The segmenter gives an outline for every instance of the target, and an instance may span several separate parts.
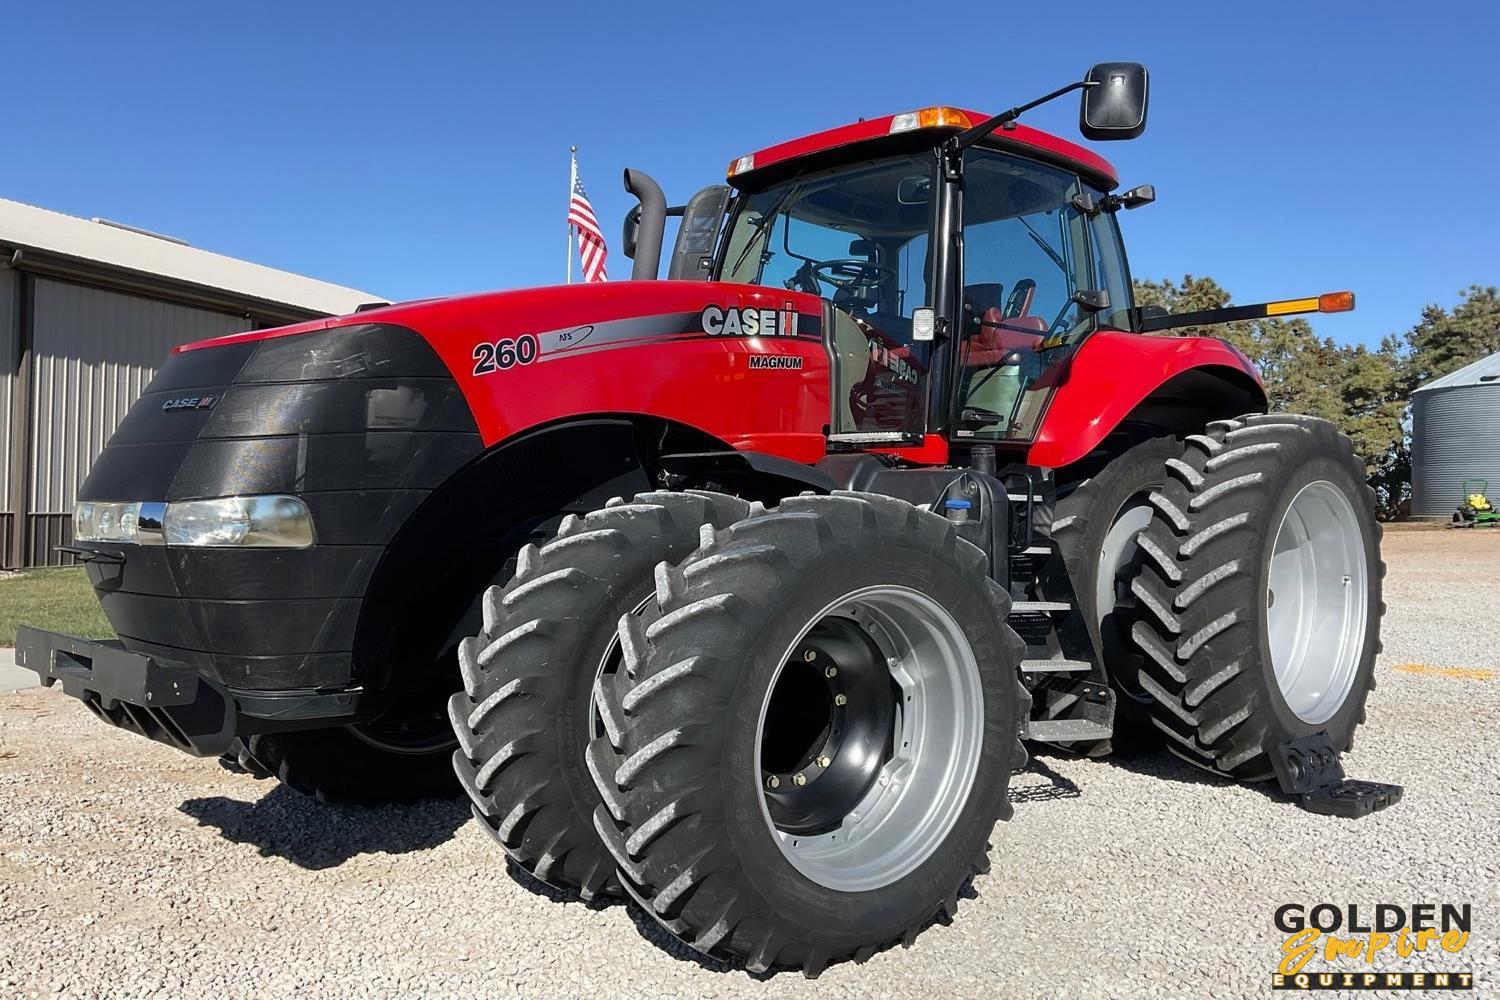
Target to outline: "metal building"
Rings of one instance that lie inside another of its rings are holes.
[[[1414,393],[1412,403],[1412,518],[1418,520],[1449,520],[1461,500],[1464,480],[1487,479],[1492,501],[1500,494],[1500,352],[1420,386]]]
[[[77,488],[102,446],[174,346],[212,336],[350,312],[362,304],[381,300],[370,294],[204,251],[176,240],[97,219],[89,221],[0,198],[0,568],[56,564],[71,560],[53,548],[71,541],[71,513]]]

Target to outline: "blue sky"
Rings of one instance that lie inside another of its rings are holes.
[[[1424,303],[1452,304],[1467,284],[1500,282],[1499,132],[1494,128],[1492,65],[1500,28],[1488,2],[1440,3],[1153,4],[655,4],[640,18],[626,18],[627,4],[57,3],[10,5],[0,15],[0,61],[10,85],[0,137],[0,195],[83,216],[102,216],[182,237],[201,247],[399,298],[549,283],[563,279],[568,145],[579,145],[582,176],[612,244],[611,273],[629,273],[618,247],[619,220],[631,203],[618,181],[624,165],[648,170],[675,200],[722,178],[726,161],[760,146],[856,119],[940,102],[997,111],[1060,85],[1105,58],[1143,61],[1152,72],[1152,118],[1141,140],[1100,146],[1128,184],[1155,182],[1160,200],[1122,218],[1136,276],[1213,274],[1243,302],[1349,287],[1360,296],[1356,314],[1318,318],[1317,330],[1345,342],[1371,342],[1414,323]],[[1028,123],[1076,137],[1076,104],[1069,98],[1027,116]]]

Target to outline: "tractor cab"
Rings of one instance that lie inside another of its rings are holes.
[[[728,167],[729,186],[707,188],[682,208],[666,210],[654,183],[630,170],[626,186],[643,200],[626,224],[626,249],[636,260],[635,277],[655,277],[660,245],[639,247],[643,213],[683,216],[670,274],[814,294],[825,301],[824,331],[834,368],[828,440],[831,449],[913,445],[932,435],[954,440],[1022,445],[1032,440],[1065,364],[1087,337],[1100,328],[1133,329],[1131,284],[1114,213],[1152,200],[1149,187],[1113,196],[1118,180],[1108,162],[1081,146],[1015,123],[1017,116],[1040,101],[990,117],[950,107],[937,107],[865,120],[740,156]],[[1106,64],[1043,101],[1075,89],[1084,90],[1083,127],[1090,139],[1132,138],[1145,127],[1146,76],[1137,64]]]
[[[854,162],[794,171],[778,180],[743,191],[735,200],[716,265],[719,280],[792,289],[825,298],[829,341],[836,364],[831,442],[898,442],[935,431],[980,440],[1029,441],[1061,365],[1086,336],[1103,325],[1126,326],[1131,301],[1129,279],[1112,211],[1099,211],[1113,178],[1031,158],[1024,149],[977,146],[964,152],[960,177],[947,177],[940,147],[870,157],[868,142],[848,151]],[[933,145],[968,116],[942,108],[947,126],[924,138]]]

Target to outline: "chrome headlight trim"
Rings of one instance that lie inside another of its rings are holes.
[[[301,498],[284,495],[230,497],[169,503],[153,502],[82,501],[74,507],[74,541],[193,547],[251,548],[307,548],[314,544],[315,536],[310,512]]]

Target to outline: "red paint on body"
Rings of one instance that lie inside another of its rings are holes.
[[[1210,338],[1149,336],[1117,331],[1101,331],[1085,340],[1062,375],[1038,433],[1027,453],[1026,463],[1057,469],[1087,456],[1141,401],[1170,379],[1192,369],[1226,369],[1250,378],[1260,385],[1260,375],[1244,355],[1222,341]]]

